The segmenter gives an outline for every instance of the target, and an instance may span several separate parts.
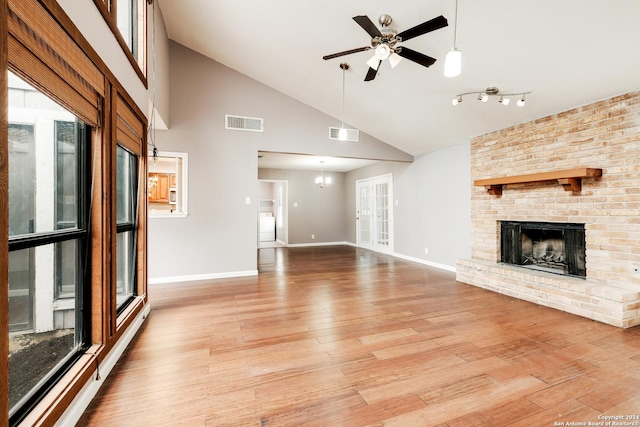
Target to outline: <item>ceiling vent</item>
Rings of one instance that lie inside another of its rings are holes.
[[[357,129],[346,129],[347,133],[347,136],[346,141],[355,142],[359,142],[359,130]],[[339,134],[340,128],[333,127],[329,127],[329,139],[332,140],[340,140],[338,136]]]
[[[246,131],[257,132],[264,132],[264,119],[260,118],[256,118],[230,115],[225,114],[225,129]]]

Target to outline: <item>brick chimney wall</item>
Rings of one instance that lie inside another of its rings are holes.
[[[471,205],[471,259],[458,261],[458,280],[545,305],[623,327],[640,324],[640,271],[640,233],[640,92],[633,92],[583,106],[474,138],[471,142],[471,175],[473,180],[588,167],[602,169],[602,177],[583,179],[581,192],[575,196],[554,181],[524,184],[504,185],[501,197],[488,194],[484,187],[473,187]],[[525,271],[521,268],[499,265],[499,224],[500,220],[585,223],[587,280],[568,278],[551,274]],[[554,282],[553,289],[541,291],[539,283]],[[491,277],[494,273],[498,276],[517,275],[519,279]],[[567,297],[567,289],[577,293]]]

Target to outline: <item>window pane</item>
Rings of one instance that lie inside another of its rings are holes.
[[[117,309],[123,307],[135,293],[136,249],[137,202],[137,181],[137,157],[133,154],[120,146],[117,146],[116,180],[116,216],[118,227],[118,232],[116,238],[116,262],[117,266],[116,291]]]
[[[55,269],[54,260],[58,255],[60,245],[50,244],[9,253],[9,307],[10,329],[23,331],[10,333],[9,342],[9,402],[12,409],[23,399],[30,397],[44,381],[48,379],[62,363],[68,359],[79,347],[76,337],[76,322],[74,303],[57,308],[53,302],[53,290],[51,285],[54,281]],[[76,271],[80,269],[75,251],[69,254],[62,254],[63,263]]]
[[[15,236],[49,232],[54,230],[78,227],[79,182],[78,181],[78,148],[75,140],[79,140],[78,129],[83,126],[73,115],[53,102],[47,97],[14,75],[9,73],[9,125],[8,129],[9,147],[9,236]]]
[[[137,188],[136,182],[137,172],[137,157],[118,145],[117,152],[116,189],[117,193],[116,208],[117,212],[116,216],[118,224],[132,224],[135,220]]]
[[[137,27],[136,29],[137,21],[137,0],[117,0],[117,26],[127,45],[135,58],[137,57],[136,46],[137,48],[137,43],[135,39],[137,34]]]
[[[118,232],[116,241],[117,249],[116,259],[117,265],[117,305],[118,309],[124,303],[128,301],[134,295],[135,273],[135,249],[134,245],[135,239],[135,231]]]
[[[91,177],[88,173],[88,129],[72,114],[13,74],[9,73],[9,109],[8,113],[9,159],[9,266],[9,392],[10,416],[19,416],[20,411],[39,399],[47,388],[43,385],[54,382],[63,372],[62,366],[72,361],[86,341],[83,322],[90,313],[83,309],[82,298],[89,293],[83,290],[85,271],[83,263],[87,258],[88,238],[86,227],[88,215],[86,204]]]

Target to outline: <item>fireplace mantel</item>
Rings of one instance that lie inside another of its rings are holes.
[[[566,191],[571,191],[575,194],[581,192],[581,183],[583,178],[592,178],[602,176],[602,169],[594,168],[576,168],[578,169],[563,170],[544,172],[532,174],[513,176],[475,180],[474,186],[484,186],[490,194],[498,196],[502,195],[502,186],[510,184],[518,184],[549,181],[556,181],[563,186]]]

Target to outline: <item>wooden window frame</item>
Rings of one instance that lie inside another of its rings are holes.
[[[0,64],[6,71],[0,75],[0,128],[8,129],[8,68],[13,71],[93,127],[91,168],[94,172],[90,216],[91,275],[90,280],[90,347],[51,388],[19,424],[22,425],[54,425],[87,384],[95,378],[98,366],[115,346],[127,330],[141,314],[147,301],[146,209],[146,191],[141,191],[138,202],[140,211],[137,229],[136,296],[122,313],[115,314],[115,259],[111,259],[111,247],[115,243],[114,178],[112,170],[116,143],[118,103],[127,105],[127,113],[137,121],[140,137],[137,143],[137,153],[139,160],[138,178],[144,183],[146,178],[147,119],[89,43],[55,0],[0,0]],[[0,235],[8,236],[8,133],[0,131]],[[0,396],[8,396],[8,334],[0,334]],[[0,247],[0,292],[8,296],[8,239]],[[0,298],[0,329],[8,331],[8,298]],[[0,425],[9,425],[8,399],[0,399]],[[19,52],[30,52],[26,61]],[[38,18],[29,15],[38,12]]]
[[[143,51],[138,53],[142,64],[139,63],[138,58],[135,57],[121,33],[117,25],[117,0],[94,0],[94,3],[124,52],[136,73],[147,89],[148,88],[147,71],[147,66],[148,62],[147,55],[148,50],[147,36],[148,19],[147,8],[142,6],[146,3],[151,4],[153,0],[139,0],[139,7],[143,15],[143,21],[138,30],[139,36],[142,36],[142,41],[138,41],[138,48]]]

